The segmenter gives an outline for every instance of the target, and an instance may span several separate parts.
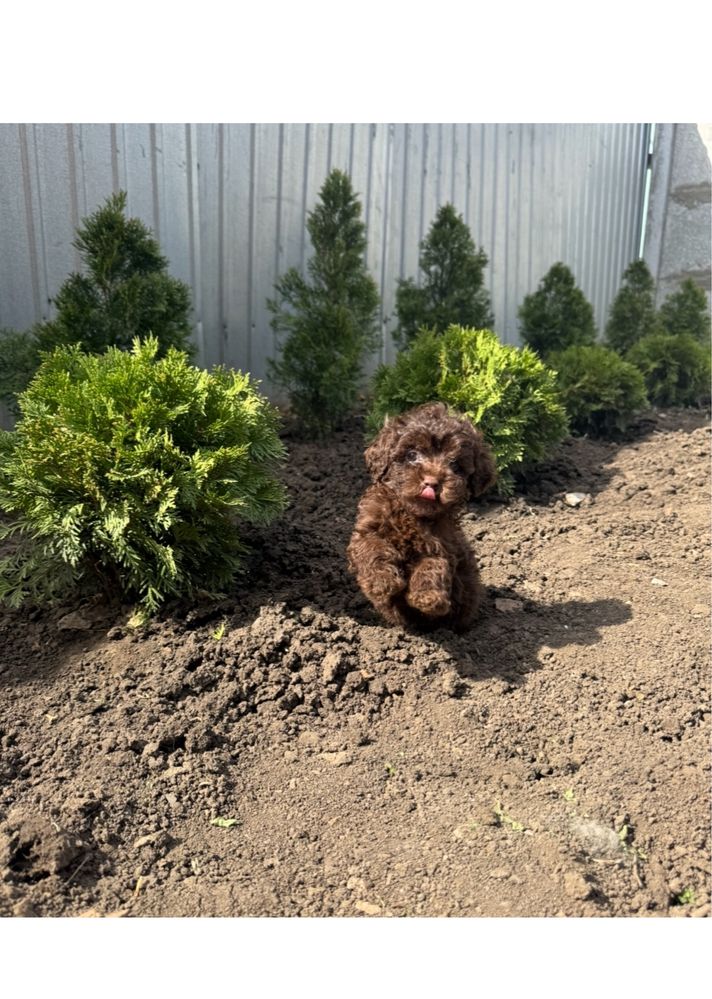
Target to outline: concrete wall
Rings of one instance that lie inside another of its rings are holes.
[[[657,124],[652,164],[652,176],[647,218],[644,256],[657,282],[657,303],[676,290],[684,279],[691,278],[710,296],[712,273],[712,169],[710,155],[712,144],[712,125],[679,124]]]

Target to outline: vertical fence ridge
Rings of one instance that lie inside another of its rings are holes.
[[[648,129],[644,124],[559,125],[507,124],[300,124],[225,125],[143,124],[64,126],[0,125],[6,169],[2,178],[6,219],[0,218],[0,325],[23,329],[45,317],[58,275],[77,269],[67,234],[111,192],[126,187],[131,211],[152,227],[168,260],[192,283],[196,342],[200,363],[220,361],[254,369],[255,377],[265,378],[267,361],[277,348],[263,298],[277,274],[293,265],[304,273],[311,249],[305,226],[330,164],[350,169],[362,198],[368,245],[367,261],[381,289],[383,344],[368,366],[394,358],[392,311],[398,277],[416,277],[419,248],[442,202],[452,201],[490,260],[484,275],[495,313],[495,327],[504,341],[517,342],[517,308],[557,259],[569,264],[593,305],[601,329],[624,267],[638,255]],[[67,174],[66,200],[54,163]]]

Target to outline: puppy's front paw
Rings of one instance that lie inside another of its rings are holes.
[[[379,567],[377,572],[375,572],[368,582],[368,589],[374,598],[380,600],[387,600],[402,592],[406,586],[406,581],[403,575],[396,566],[386,564]]]
[[[449,595],[443,591],[431,589],[425,590],[415,589],[411,587],[406,594],[406,602],[412,607],[428,617],[442,617],[450,614],[452,607]]]

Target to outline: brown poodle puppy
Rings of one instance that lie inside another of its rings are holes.
[[[447,626],[461,631],[471,626],[482,594],[476,561],[458,525],[458,516],[469,497],[477,496],[494,483],[496,472],[491,452],[469,420],[453,415],[443,403],[430,403],[411,410],[388,421],[365,453],[366,464],[374,482],[365,492],[359,504],[355,528],[348,547],[349,566],[364,594],[387,621],[404,626]]]

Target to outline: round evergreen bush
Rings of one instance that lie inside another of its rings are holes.
[[[13,432],[0,432],[0,510],[11,520],[0,528],[0,537],[15,536],[16,549],[0,561],[0,598],[15,607],[28,598],[41,603],[83,581],[138,603],[144,613],[153,613],[167,598],[225,589],[241,565],[247,523],[267,523],[282,510],[286,496],[274,473],[284,451],[277,433],[277,413],[243,373],[216,368],[211,373],[192,366],[184,353],[172,348],[159,360],[159,341],[151,337],[125,352],[113,347],[102,355],[87,355],[77,346],[62,347],[47,355],[29,387],[19,398],[21,416]]]
[[[600,345],[574,346],[549,356],[548,362],[557,373],[557,381],[572,429],[581,434],[596,436],[607,436],[616,431],[623,431],[630,423],[635,414],[646,406],[647,401],[644,382],[640,371],[613,351]]]
[[[393,366],[381,366],[374,379],[373,398],[367,423],[370,434],[376,434],[387,417],[428,401],[441,400],[467,416],[483,433],[494,454],[499,476],[499,492],[511,492],[513,472],[525,464],[543,459],[567,435],[567,418],[556,387],[555,375],[532,350],[501,344],[493,331],[450,326],[441,336],[430,330],[420,331],[408,350],[399,354]]]
[[[581,290],[576,286],[574,275],[566,265],[560,262],[553,265],[541,281],[536,292],[526,296],[519,309],[520,331],[523,341],[545,359],[550,352],[576,345],[590,344],[595,341],[596,333],[593,309]]]
[[[711,369],[709,344],[700,343],[690,334],[673,335],[663,332],[656,332],[642,339],[631,348],[626,357],[642,374],[651,403],[657,406],[683,406],[699,404],[709,398]]]

